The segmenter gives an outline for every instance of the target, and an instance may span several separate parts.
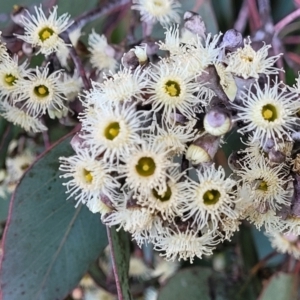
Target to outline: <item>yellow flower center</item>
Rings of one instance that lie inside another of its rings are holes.
[[[205,192],[203,196],[203,201],[205,205],[212,205],[216,204],[219,200],[221,196],[220,192],[217,190],[212,189]]]
[[[18,78],[11,74],[6,74],[4,79],[6,84],[10,86],[13,86],[15,83],[17,79]]]
[[[258,185],[257,189],[265,192],[268,191],[268,186],[267,182],[266,182],[262,180],[261,180]]]
[[[271,122],[275,121],[277,118],[278,117],[276,108],[275,106],[271,104],[268,104],[262,107],[262,112],[261,112],[264,119],[265,120]]]
[[[162,2],[160,1],[155,1],[152,3],[156,6],[160,6],[159,7],[163,6]]]
[[[85,181],[86,179],[86,183],[90,183],[88,184],[92,183],[93,179],[93,176],[90,171],[89,171],[85,169],[83,170]]]
[[[168,186],[167,185],[167,189],[163,194],[159,194],[156,189],[152,189],[152,193],[154,197],[162,202],[164,202],[170,200],[171,196],[172,196],[172,192],[170,187]]]
[[[248,55],[242,55],[241,58],[243,61],[248,62],[252,62],[253,61],[253,57]]]
[[[39,36],[42,42],[43,42],[51,37],[54,33],[54,32],[51,28],[47,27],[45,28],[44,28],[39,32]]]
[[[136,168],[136,170],[140,176],[147,177],[153,175],[155,171],[156,167],[154,160],[150,157],[143,157],[139,159],[137,165],[135,166]]]
[[[165,83],[165,90],[168,95],[172,97],[176,97],[180,95],[181,89],[179,83],[175,81],[171,80],[170,80]]]
[[[39,85],[34,87],[34,93],[39,97],[43,97],[41,98],[48,96],[49,94],[49,89],[44,85]]]
[[[105,137],[109,140],[113,140],[119,135],[120,129],[120,124],[118,122],[114,122],[112,123],[111,123],[105,128],[104,133]]]

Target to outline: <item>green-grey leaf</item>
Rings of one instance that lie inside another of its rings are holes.
[[[12,206],[4,234],[2,263],[0,277],[0,290],[2,294],[3,300],[17,300],[21,299],[36,300],[45,300],[62,299],[75,287],[90,265],[98,256],[107,244],[106,230],[100,220],[99,214],[93,214],[84,206],[80,206],[75,210],[73,200],[66,201],[65,187],[62,186],[62,181],[59,177],[59,166],[58,157],[72,155],[73,151],[69,145],[70,139],[68,138],[58,144],[47,152],[28,170],[18,186],[12,199]]]
[[[179,300],[187,300],[185,299],[194,300],[211,300],[210,293],[210,278],[213,273],[211,269],[200,267],[191,267],[178,272],[176,275],[171,278],[168,282],[160,291],[158,295],[158,300],[174,299]]]
[[[279,272],[272,276],[269,282],[262,292],[259,298],[259,300],[291,300],[299,299],[299,295],[297,295],[297,274],[293,274],[291,273],[289,274],[281,272]]]
[[[129,238],[127,233],[123,231],[116,231],[116,227],[113,227],[109,229],[108,233],[110,236],[112,242],[111,249],[113,253],[116,266],[116,270],[118,274],[118,281],[119,279],[122,295],[124,300],[129,300],[133,299],[130,292],[128,276],[129,268],[130,249]]]
[[[10,201],[9,200],[9,196],[8,194],[5,198],[1,198],[0,196],[0,223],[6,221],[8,213],[9,205]]]

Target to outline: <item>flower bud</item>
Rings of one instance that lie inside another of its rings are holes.
[[[273,148],[269,151],[268,156],[271,163],[279,164],[285,162],[286,158],[286,156],[280,151],[274,149],[276,148]]]
[[[234,29],[229,29],[231,30],[227,30],[224,35],[221,43],[220,46],[225,48],[227,50],[231,51],[235,51],[235,50],[243,45],[243,38],[242,34],[238,31]]]
[[[223,110],[219,108],[214,108],[211,110],[205,115],[204,120],[204,127],[206,131],[207,132],[215,136],[219,136],[223,135],[229,131],[231,127],[231,122],[230,118],[227,113]]]
[[[70,144],[74,151],[77,152],[77,151],[82,149],[84,148],[83,144],[85,140],[82,137],[78,131],[73,137],[71,140]]]
[[[186,157],[191,163],[195,165],[212,161],[218,149],[220,141],[220,138],[209,134],[204,134],[204,135],[195,140],[188,148],[186,153]]]
[[[27,11],[25,7],[20,6],[16,5],[14,5],[13,8],[13,10],[10,16],[11,16],[12,21],[16,24],[22,27],[24,27],[24,25],[22,21],[24,16],[28,15],[27,14],[26,11]]]
[[[240,159],[245,155],[239,151],[235,151],[231,153],[228,158],[228,165],[233,172],[236,171],[240,170],[242,167],[243,166],[239,163]]]
[[[201,16],[191,11],[187,11],[186,13],[185,11],[184,18],[183,16],[185,22],[184,25],[185,28],[195,34],[199,35],[199,36],[204,38],[206,35],[206,28],[205,24],[202,19]]]

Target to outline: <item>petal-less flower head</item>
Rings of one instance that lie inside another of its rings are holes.
[[[282,232],[285,228],[285,224],[283,219],[279,216],[277,216],[275,211],[271,209],[263,213],[257,210],[259,209],[253,205],[252,205],[248,207],[244,213],[244,216],[251,224],[252,222],[259,231],[263,226],[267,233],[268,232]]]
[[[93,201],[93,205],[96,197],[100,201],[100,195],[104,194],[109,197],[113,202],[115,193],[115,189],[119,188],[119,183],[109,173],[114,170],[101,160],[96,160],[97,154],[93,151],[91,152],[86,149],[80,150],[79,148],[77,154],[69,157],[60,157],[59,159],[61,163],[59,170],[65,173],[59,177],[70,180],[67,182],[62,184],[67,187],[66,193],[70,194],[68,198],[75,196],[75,200],[77,200],[76,206],[82,203],[84,204]]]
[[[289,234],[285,234],[274,232],[269,232],[271,233],[266,233],[266,235],[269,239],[273,248],[275,248],[278,252],[283,253],[287,253],[293,256],[297,259],[300,259],[300,243],[299,236],[297,235]]]
[[[10,57],[7,51],[7,49],[4,43],[1,42],[1,37],[2,33],[0,30],[0,62],[2,62],[8,59],[10,59]]]
[[[134,104],[128,107],[124,105],[114,107],[112,104],[108,104],[96,110],[95,115],[90,115],[86,118],[82,118],[82,128],[84,132],[82,136],[85,140],[85,144],[94,148],[100,154],[104,152],[103,159],[112,163],[114,160],[119,161],[121,155],[128,153],[133,146],[141,143],[140,132],[142,128],[142,121],[144,113],[143,111],[136,111]]]
[[[24,35],[20,35],[16,34],[17,37],[34,46],[41,47],[37,53],[42,53],[48,55],[58,50],[59,48],[65,42],[58,36],[63,32],[73,23],[69,21],[70,15],[66,13],[57,18],[57,6],[54,6],[47,19],[44,13],[41,6],[39,7],[35,7],[36,16],[32,15],[28,12],[28,17],[23,17],[22,22],[25,30]]]
[[[295,115],[299,108],[299,103],[296,105],[296,94],[292,93],[288,93],[284,86],[282,89],[282,83],[274,82],[274,86],[271,87],[271,83],[269,78],[263,89],[261,89],[258,82],[256,82],[251,86],[255,88],[255,91],[250,88],[247,93],[243,93],[242,98],[243,102],[243,106],[235,104],[234,105],[238,112],[237,120],[240,120],[247,124],[239,130],[242,133],[249,133],[253,132],[253,140],[259,140],[263,146],[269,139],[273,139],[277,147],[277,139],[283,139],[290,138],[290,132],[296,131],[293,127],[295,124],[296,119]]]
[[[286,177],[284,165],[281,165],[271,168],[263,159],[255,164],[252,160],[251,165],[247,166],[245,163],[243,166],[237,173],[241,178],[241,182],[245,185],[250,185],[251,189],[251,193],[249,196],[257,207],[265,208],[269,209],[270,208],[275,211],[275,209],[279,209],[283,205],[290,205],[290,198],[292,194],[292,190],[286,186],[291,179],[292,178]]]
[[[10,122],[21,127],[26,131],[29,132],[33,132],[35,133],[45,131],[47,130],[47,127],[37,118],[30,115],[25,111],[24,110],[11,105],[6,101],[5,101],[1,103],[0,104],[0,115],[2,116]]]
[[[115,56],[115,52],[114,48],[107,43],[107,39],[104,35],[100,35],[93,30],[88,39],[89,48],[88,49],[91,53],[91,58],[90,58],[92,66],[99,70],[100,71],[110,71],[114,72],[116,70],[117,66],[117,60],[113,57]]]
[[[186,51],[185,47],[180,43],[180,36],[179,27],[178,25],[174,25],[170,27],[165,31],[165,42],[159,41],[159,48],[162,50],[169,51],[170,53],[170,55],[176,55],[185,53]]]
[[[149,22],[153,23],[157,21],[164,25],[174,22],[179,23],[180,19],[178,12],[179,7],[181,7],[181,4],[175,0],[133,0],[132,10],[133,9],[140,11],[142,21]]]
[[[183,47],[184,51],[178,51],[177,54],[174,50],[174,55],[171,56],[171,59],[184,66],[187,66],[187,71],[189,75],[195,76],[199,75],[210,65],[214,64],[218,61],[218,57],[221,49],[218,45],[220,38],[222,34],[220,33],[215,35],[208,34],[205,40],[198,36],[191,40],[189,44],[187,44]]]
[[[188,124],[184,126],[176,123],[175,122],[171,123],[166,122],[162,122],[162,127],[158,124],[156,120],[153,121],[154,125],[152,131],[155,134],[151,134],[151,138],[152,137],[156,143],[163,143],[168,150],[172,149],[171,155],[178,155],[182,154],[186,149],[186,143],[190,142],[190,141],[194,140],[196,134],[196,130],[194,128],[193,124]]]
[[[22,153],[17,155],[13,157],[7,157],[6,161],[5,161],[7,172],[8,180],[11,182],[16,182],[21,178],[23,174],[30,165],[34,162],[35,157],[34,152],[27,148]]]
[[[119,170],[123,177],[126,177],[126,186],[130,189],[141,194],[147,194],[151,193],[152,189],[156,189],[159,194],[161,194],[167,191],[167,186],[168,168],[173,167],[178,164],[171,162],[168,156],[169,153],[165,149],[163,144],[157,144],[150,140],[146,140],[141,146],[137,146],[130,151],[130,153],[124,153],[124,156],[120,159],[124,161],[125,165],[119,166]]]
[[[174,261],[176,258],[185,260],[189,259],[192,264],[195,256],[202,258],[203,255],[211,255],[214,253],[212,251],[219,242],[220,242],[213,233],[209,231],[201,236],[198,236],[198,233],[192,230],[188,229],[184,232],[178,230],[174,231],[170,229],[168,229],[167,233],[158,237],[154,244],[154,249],[158,251],[164,251],[160,255],[165,257],[167,261],[168,260]]]
[[[185,175],[179,172],[177,167],[171,169],[167,182],[167,189],[164,193],[160,193],[154,188],[152,189],[150,194],[137,196],[138,204],[147,207],[153,213],[157,213],[159,212],[163,219],[168,221],[172,223],[175,217],[179,217],[183,215],[182,207],[187,198],[189,198],[190,188],[190,182],[186,181],[179,181]]]
[[[168,120],[171,114],[175,114],[177,110],[190,120],[195,115],[194,110],[196,105],[199,104],[199,99],[195,93],[199,93],[199,84],[193,81],[194,76],[188,75],[187,68],[180,65],[162,63],[158,66],[153,66],[149,73],[151,79],[147,86],[147,92],[150,96],[149,99],[144,102],[145,104],[152,103],[152,110],[156,112],[162,110],[163,116]]]
[[[19,67],[18,62],[18,57],[14,55],[13,59],[9,58],[0,63],[0,97],[2,97],[6,99],[10,96],[12,96],[14,92],[18,89],[17,82],[20,78],[24,78],[27,72],[26,68],[27,66],[27,62],[25,62],[21,65]]]
[[[73,100],[78,96],[80,91],[83,86],[82,78],[79,76],[77,72],[74,72],[74,73],[72,76],[67,74],[68,73],[63,73],[63,78],[62,78],[64,86],[64,93],[67,98],[68,101],[72,101]]]
[[[274,64],[279,58],[281,54],[274,56],[268,56],[268,49],[272,47],[269,45],[264,45],[256,52],[252,47],[250,37],[247,42],[246,38],[244,42],[244,47],[238,49],[234,52],[230,54],[227,63],[228,65],[226,70],[233,73],[246,79],[250,77],[258,78],[260,74],[276,74],[281,70],[273,66]]]
[[[64,94],[65,88],[63,83],[60,78],[61,73],[60,71],[56,71],[49,75],[49,70],[47,66],[41,70],[37,66],[34,73],[28,73],[27,76],[29,78],[22,78],[18,80],[16,93],[18,94],[18,97],[13,98],[15,102],[25,101],[23,105],[25,106],[29,113],[35,116],[41,114],[45,114],[47,110],[52,109],[60,110],[65,108],[63,101],[67,100]]]
[[[111,77],[104,76],[105,81],[97,86],[100,88],[100,95],[98,94],[96,99],[91,98],[92,102],[96,103],[100,101],[107,102],[112,102],[116,104],[126,102],[130,102],[133,100],[139,101],[143,101],[143,89],[147,86],[148,80],[146,76],[146,72],[142,72],[140,67],[133,72],[129,69],[124,68],[124,69],[115,74],[111,74]]]
[[[126,201],[115,211],[111,213],[104,217],[103,222],[108,226],[119,226],[118,229],[122,228],[126,231],[133,233],[139,233],[150,228],[151,228],[154,218],[154,216],[145,208],[137,206],[130,207],[126,207]]]
[[[239,201],[236,196],[236,192],[234,191],[235,181],[229,178],[225,178],[225,170],[220,166],[217,170],[213,164],[212,166],[203,168],[202,170],[197,170],[198,182],[191,181],[192,191],[189,198],[186,201],[183,208],[186,212],[184,220],[187,220],[193,217],[193,224],[197,224],[200,229],[204,227],[210,219],[214,230],[217,226],[220,220],[222,223],[221,215],[225,215],[232,219],[236,219],[238,215],[237,211],[235,209],[235,203]]]

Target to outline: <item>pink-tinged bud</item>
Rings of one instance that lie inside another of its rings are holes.
[[[134,70],[135,69],[139,66],[139,61],[137,57],[134,52],[135,51],[129,51],[123,55],[122,59],[122,63],[125,68],[132,69]]]
[[[285,162],[286,158],[286,156],[281,152],[277,150],[274,149],[276,148],[272,148],[269,152],[268,155],[270,162],[275,164],[279,164]]]
[[[298,236],[291,233],[287,233],[289,234],[285,234],[283,235],[286,240],[292,243],[294,243],[298,240]]]
[[[191,11],[187,11],[186,13],[185,11],[184,18],[183,16],[185,22],[184,24],[184,28],[185,28],[194,34],[196,34],[203,38],[206,36],[206,28],[205,24],[200,15]]]
[[[133,49],[132,49],[123,55],[122,62],[123,66],[130,69],[135,69],[139,66],[142,66],[148,63],[149,61],[147,54],[147,49],[146,45],[142,46],[138,46]]]
[[[21,6],[15,5],[14,4],[12,13],[10,15],[13,22],[21,27],[24,27],[23,21],[23,17],[25,17],[27,16],[27,12],[26,8]]]
[[[242,34],[238,31],[234,29],[229,29],[231,30],[227,30],[224,35],[221,43],[220,46],[225,48],[226,49],[231,51],[235,51],[235,50],[243,45],[243,38]]]
[[[206,134],[200,137],[191,144],[187,150],[186,155],[186,159],[188,159],[193,165],[197,165],[203,163],[211,162],[215,155],[219,147],[220,142],[220,138],[209,134]]]
[[[70,143],[71,145],[71,146],[76,153],[77,151],[82,149],[86,147],[83,146],[83,144],[85,140],[79,135],[82,134],[77,132],[73,137]]]
[[[231,128],[231,120],[229,116],[225,110],[218,108],[214,108],[211,110],[205,115],[204,120],[204,127],[206,131],[212,135],[216,136],[220,136],[223,135],[228,132]]]

